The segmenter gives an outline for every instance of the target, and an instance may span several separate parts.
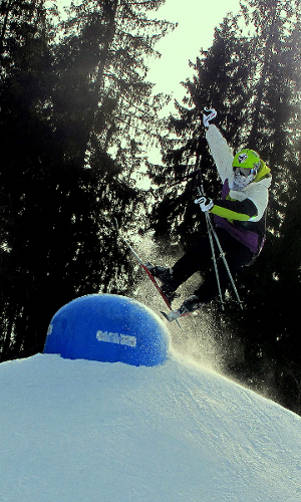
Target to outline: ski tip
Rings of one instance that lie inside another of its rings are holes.
[[[165,318],[163,319],[167,320],[169,323],[170,321],[167,313],[163,311],[160,311],[161,315]]]

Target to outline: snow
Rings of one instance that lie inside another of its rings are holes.
[[[135,367],[120,363],[104,363],[80,360],[67,360],[55,355],[39,355],[30,358],[2,363],[0,369],[1,402],[0,417],[0,502],[143,502],[294,502],[301,501],[301,417],[221,376],[172,353],[166,363],[155,367]]]

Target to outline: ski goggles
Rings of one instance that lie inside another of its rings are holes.
[[[244,177],[247,177],[251,175],[256,175],[258,170],[255,168],[247,168],[233,167],[234,174],[236,175],[240,175]]]

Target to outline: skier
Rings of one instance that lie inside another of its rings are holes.
[[[266,164],[254,150],[246,148],[240,151],[233,157],[232,151],[216,125],[210,123],[217,113],[212,109],[203,114],[203,124],[206,129],[206,138],[222,184],[221,199],[214,201],[203,196],[195,200],[203,212],[210,212],[213,216],[213,224],[231,272],[234,277],[242,267],[250,265],[259,254],[263,246],[265,238],[265,224],[271,178],[270,170]],[[166,318],[171,321],[183,314],[194,311],[215,298],[218,292],[209,239],[207,235],[200,235],[183,256],[170,268],[146,264],[149,271],[162,282],[162,291],[170,303],[175,299],[177,288],[183,283],[194,273],[199,271],[204,280],[192,296],[188,297],[178,309],[169,313]],[[219,267],[219,277],[222,292],[229,286],[229,275],[222,263]]]

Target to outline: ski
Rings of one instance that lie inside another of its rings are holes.
[[[168,300],[162,291],[156,279],[152,274],[147,267],[143,262],[137,253],[129,243],[123,239],[134,256],[135,256],[141,267],[145,272],[159,293],[165,303],[169,309],[170,310],[171,310],[171,306]]]
[[[170,303],[167,298],[162,291],[156,279],[151,272],[150,272],[145,264],[137,252],[133,247],[124,237],[119,234],[120,237],[124,243],[128,248],[148,277],[153,284],[163,300],[170,311],[171,314],[173,312]],[[161,311],[161,313],[166,320],[169,320],[166,313]],[[116,223],[116,227],[118,231],[118,229],[117,222]],[[177,320],[178,327],[179,326],[180,328],[180,326]]]
[[[171,310],[171,306],[168,300],[162,291],[156,279],[148,269],[138,254],[128,241],[122,237],[121,237],[123,241],[136,259],[139,263],[141,267],[147,275],[148,277],[154,285],[157,290],[165,303],[167,306],[169,310]]]

